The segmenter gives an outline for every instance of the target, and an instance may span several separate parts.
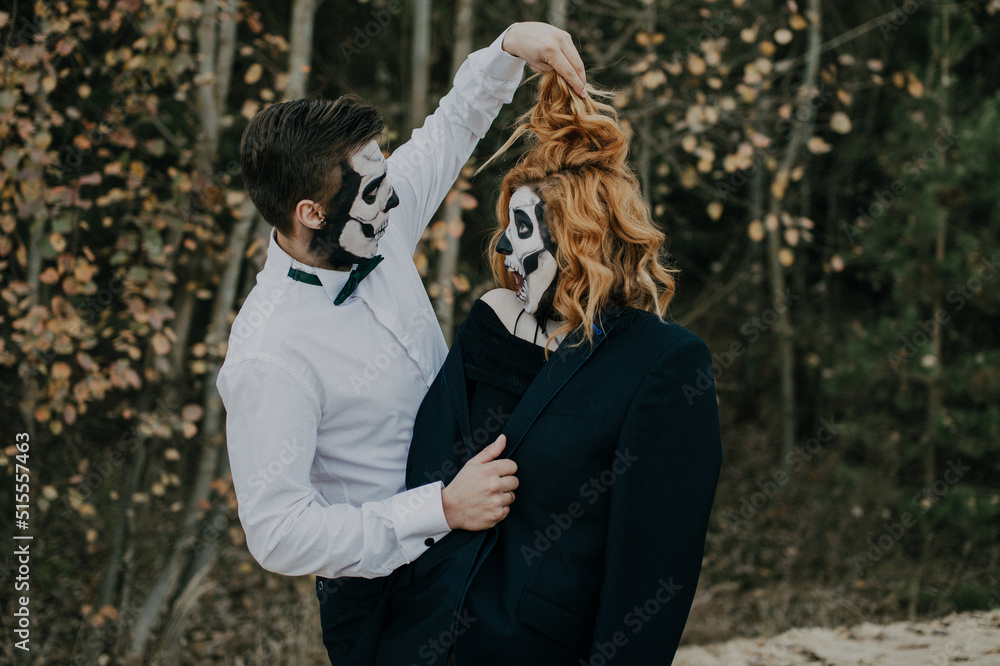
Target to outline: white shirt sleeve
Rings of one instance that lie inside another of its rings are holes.
[[[330,578],[348,576],[371,578],[385,575],[420,556],[428,547],[450,531],[444,516],[440,481],[406,491],[383,500],[364,503],[359,507],[346,504],[329,504],[311,483],[310,474],[316,450],[321,413],[320,399],[308,383],[270,362],[252,358],[224,366],[217,383],[227,409],[227,442],[240,519],[245,531],[250,552],[265,569],[287,575],[315,574]]]
[[[411,254],[430,219],[456,180],[479,140],[486,134],[503,105],[511,101],[521,79],[524,61],[501,50],[505,31],[490,46],[470,54],[455,76],[453,88],[442,98],[436,111],[426,119],[422,127],[414,130],[409,141],[395,150],[388,159],[389,179],[400,200],[399,210],[406,213],[398,216],[398,230],[404,237]]]

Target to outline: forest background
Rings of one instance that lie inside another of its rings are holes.
[[[260,0],[7,0],[0,11],[0,298],[0,369],[3,568],[1,655],[12,663],[312,663],[323,657],[312,583],[263,572],[246,551],[228,471],[223,409],[214,386],[232,320],[264,260],[268,228],[244,194],[237,161],[239,134],[255,111],[282,99],[355,93],[382,107],[390,152],[432,110],[467,53],[490,43],[512,20],[547,20],[572,32],[594,83],[610,88],[632,141],[631,160],[681,273],[671,316],[705,339],[713,351],[726,457],[709,533],[703,575],[685,643],[770,634],[792,627],[915,618],[1000,605],[1000,1],[665,0],[401,0],[264,2]],[[415,257],[448,339],[474,299],[492,285],[484,258],[498,181],[509,159],[470,175],[501,143],[532,97],[526,85],[498,119],[430,226]],[[30,569],[31,653],[15,649],[16,577],[12,535],[32,535]],[[26,489],[28,524],[16,523],[13,499]]]

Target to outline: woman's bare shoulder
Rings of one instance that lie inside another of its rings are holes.
[[[523,311],[523,305],[512,290],[501,288],[497,288],[483,294],[480,299],[491,307],[510,333],[514,334],[515,325],[518,321],[518,316],[521,315],[521,324],[525,323],[526,318],[534,319],[531,315]]]

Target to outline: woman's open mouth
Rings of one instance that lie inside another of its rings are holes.
[[[517,298],[523,302],[526,301],[525,290],[525,278],[518,269],[511,265],[505,264],[506,267],[510,272],[514,278],[515,282],[515,291]]]

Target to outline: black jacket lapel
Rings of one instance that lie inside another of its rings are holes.
[[[470,456],[474,456],[476,452],[472,448],[471,428],[464,370],[463,356],[458,334],[446,359],[442,369],[444,385],[452,404],[464,442],[469,450]]]
[[[618,319],[619,312],[606,313],[601,324],[595,326],[596,335],[592,343],[575,344],[583,337],[577,334],[567,337],[542,368],[520,401],[502,431],[507,437],[507,443],[503,456],[508,458],[512,456],[538,415],[555,395],[606,338]]]

